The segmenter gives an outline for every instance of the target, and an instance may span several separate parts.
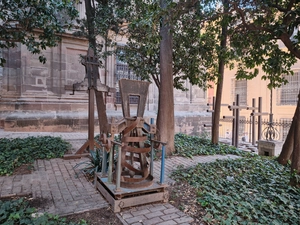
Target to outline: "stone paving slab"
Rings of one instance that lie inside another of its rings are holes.
[[[88,182],[82,174],[78,176],[73,167],[84,159],[62,160],[64,159],[53,159],[49,160],[37,160],[35,163],[35,170],[31,174],[0,177],[0,196],[5,197],[17,195],[33,194],[33,198],[43,198],[47,204],[40,211],[61,215],[67,215],[75,213],[85,212],[91,210],[109,207],[108,203],[92,184]],[[116,215],[124,225],[154,225],[191,224],[193,219],[168,203],[155,203],[124,209]],[[238,158],[238,156],[230,155],[223,156],[217,155],[212,156],[197,156],[192,158],[174,157],[167,158],[165,162],[165,172],[164,183],[172,185],[176,182],[169,177],[173,170],[179,166],[188,167],[192,167],[199,163],[206,163],[215,161],[217,159]],[[65,133],[43,132],[25,133],[27,132],[5,132],[0,129],[0,138],[24,138],[30,136],[49,136],[61,137],[65,140],[70,141],[75,148],[82,145],[87,138],[87,133]],[[154,161],[155,182],[160,181],[160,173],[161,161]]]

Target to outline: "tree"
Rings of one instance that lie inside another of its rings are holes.
[[[186,91],[183,84],[187,79],[193,84],[203,88],[207,88],[207,81],[215,79],[207,69],[205,69],[205,63],[200,60],[209,56],[207,62],[211,58],[207,52],[199,43],[200,32],[202,23],[202,17],[199,12],[202,7],[198,1],[180,1],[176,3],[172,2],[160,2],[160,4],[156,1],[151,2],[136,1],[135,6],[128,20],[128,40],[124,53],[118,55],[120,59],[128,63],[129,67],[135,71],[136,75],[145,80],[154,81],[159,90],[159,100],[157,120],[158,136],[160,140],[168,142],[167,149],[168,154],[174,151],[174,110],[173,87]],[[199,27],[194,25],[199,23]],[[209,64],[213,63],[212,59]]]
[[[218,77],[217,84],[217,93],[213,121],[212,142],[218,145],[219,131],[219,120],[222,91],[223,67],[228,65],[229,69],[237,68],[236,79],[252,79],[258,75],[258,66],[262,66],[264,73],[263,79],[268,79],[270,82],[268,86],[270,88],[280,86],[285,80],[283,74],[287,74],[291,73],[290,69],[295,60],[291,55],[281,50],[276,42],[266,34],[259,34],[256,32],[249,32],[245,24],[250,23],[257,24],[260,22],[255,21],[256,15],[260,13],[262,17],[267,16],[261,11],[260,3],[256,1],[227,1],[215,1],[211,0],[208,5],[213,6],[205,17],[206,24],[204,33],[209,34],[219,40],[222,44],[214,44],[209,46],[215,46],[214,52],[216,52],[215,61],[219,60],[219,69],[215,76]],[[265,23],[268,24],[275,18],[273,17]],[[205,38],[204,42],[208,43],[212,41]],[[219,35],[221,29],[223,36]],[[211,31],[216,28],[215,32]],[[227,37],[227,41],[223,40]]]
[[[126,12],[130,12],[126,8],[130,6],[130,1],[118,0],[109,1],[105,0],[85,0],[86,18],[77,21],[80,26],[80,30],[74,33],[75,37],[76,36],[86,37],[89,41],[89,45],[94,51],[94,55],[99,56],[99,66],[103,66],[103,60],[105,60],[107,56],[112,54],[113,51],[107,49],[114,46],[113,38],[121,32],[122,32],[122,27],[124,22],[124,18],[126,18]],[[106,107],[104,99],[103,92],[98,91],[96,87],[89,87],[89,91],[89,96],[95,94],[96,98],[99,122],[100,134],[106,134],[108,131],[108,121],[106,111]],[[96,78],[100,78],[97,70]]]
[[[270,79],[269,88],[278,87],[287,82],[284,77],[284,75],[292,74],[291,67],[296,61],[296,59],[300,59],[300,32],[299,28],[300,22],[300,2],[296,0],[282,1],[284,0],[274,1],[260,1],[253,0],[249,1],[237,1],[231,2],[232,6],[232,12],[236,15],[240,22],[234,29],[232,34],[232,38],[234,45],[239,47],[239,54],[245,56],[240,60],[247,66],[253,68],[258,65],[262,65],[262,69],[267,74],[261,79]],[[287,164],[290,159],[292,162],[291,171],[295,175],[291,179],[291,185],[300,186],[300,181],[296,179],[300,174],[300,161],[299,134],[299,110],[300,104],[298,99],[298,104],[294,115],[292,124],[281,153],[277,161],[282,164]],[[253,76],[240,71],[238,77],[245,77],[251,79]],[[278,41],[280,41],[285,45],[286,49],[279,48]]]
[[[172,33],[170,30],[171,26],[170,22],[170,15],[166,14],[161,18],[160,34],[161,38],[160,45],[160,77],[159,100],[159,104],[157,122],[160,136],[160,140],[168,143],[167,148],[167,154],[171,154],[174,148],[174,104],[173,73],[173,61],[172,57],[173,53],[173,42]],[[168,5],[166,0],[160,0],[160,6],[162,10],[167,10]]]
[[[60,40],[60,35],[68,29],[72,27],[72,22],[78,15],[78,13],[74,6],[75,2],[68,0],[48,0],[30,1],[32,0],[22,1],[13,0],[9,1],[0,1],[0,48],[5,49],[16,47],[18,43],[20,43],[27,46],[27,48],[31,53],[40,55],[39,57],[40,61],[44,63],[46,59],[42,54],[42,50],[46,49],[46,47],[55,47]],[[3,66],[5,62],[5,58],[0,58],[0,66]]]
[[[223,53],[227,52],[226,48],[227,48],[228,25],[226,22],[229,5],[227,0],[223,0],[224,9],[223,10],[224,17],[221,20],[221,34],[219,40],[220,38],[220,50],[218,53],[218,72],[219,76],[217,81],[217,85],[216,98],[214,109],[213,124],[212,123],[213,128],[212,133],[212,139],[211,139],[213,144],[218,144],[219,142],[219,122],[221,107],[221,102],[223,90],[223,84],[225,65],[227,60],[225,55]]]

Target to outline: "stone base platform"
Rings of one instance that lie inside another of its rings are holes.
[[[88,111],[15,111],[11,112],[5,111],[0,111],[0,129],[3,129],[8,132],[84,132],[88,131]],[[191,135],[199,135],[203,132],[210,133],[210,128],[204,127],[204,124],[211,120],[211,116],[204,113],[176,112],[175,115],[175,133],[183,133]],[[110,122],[112,117],[118,120],[123,118],[121,107],[120,106],[117,111],[111,110],[107,110],[108,119]],[[156,112],[146,111],[144,117],[147,122],[152,118],[156,119],[157,115]],[[95,109],[95,120],[94,124],[95,132],[99,131],[98,115]]]

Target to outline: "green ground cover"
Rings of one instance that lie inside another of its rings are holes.
[[[231,154],[241,156],[245,156],[250,155],[250,154],[244,151],[238,149],[232,146],[220,143],[219,145],[213,145],[209,139],[205,137],[191,136],[185,134],[179,133],[180,134],[176,134],[174,139],[175,141],[175,150],[174,155],[177,155],[187,157],[191,157],[197,155],[211,155],[222,154],[220,155]]]
[[[203,220],[210,224],[291,224],[300,225],[300,189],[289,186],[290,174],[290,166],[281,166],[274,158],[262,157],[246,153],[231,146],[223,145],[211,145],[209,140],[194,136],[189,136],[182,134],[177,134],[175,137],[176,155],[181,155],[187,157],[192,157],[196,155],[231,154],[242,156],[240,159],[230,160],[219,160],[213,163],[199,164],[196,167],[187,169],[179,168],[173,173],[172,177],[180,182],[187,182],[196,189],[197,197],[197,207],[202,208],[205,212]],[[13,169],[22,164],[32,163],[36,159],[62,157],[65,152],[70,148],[70,144],[59,138],[47,137],[30,138],[24,139],[0,139],[0,169],[1,175],[8,175],[12,173]],[[0,201],[0,224],[71,224],[56,216],[46,214],[41,217],[36,218],[31,216],[36,210],[27,206],[26,200],[22,200]],[[86,224],[83,220],[81,224]]]
[[[5,138],[0,138],[0,175],[11,175],[15,168],[25,164],[32,165],[35,159],[42,159],[59,158],[63,156],[71,147],[70,143],[63,140],[59,137],[43,136],[45,137],[32,137],[11,139]]]
[[[20,224],[27,225],[88,225],[85,221],[78,222],[80,223],[66,222],[66,218],[60,218],[59,216],[48,214],[44,214],[36,215],[36,209],[29,206],[27,201],[23,198],[19,198],[21,199],[16,199],[8,201],[0,201],[0,224],[5,225],[22,225]]]
[[[222,147],[210,145],[208,140],[208,144],[203,144],[205,141],[198,137],[183,137],[180,143],[192,151],[187,155],[190,156],[197,152],[219,154],[221,148],[221,153],[233,154],[237,151],[238,155],[244,155],[240,159],[230,160],[219,160],[213,163],[198,164],[196,167],[187,169],[182,168],[178,168],[172,175],[174,179],[180,182],[186,182],[195,188],[197,197],[197,205],[205,210],[205,215],[203,220],[209,224],[273,224],[300,225],[300,189],[289,186],[290,174],[290,166],[282,166],[274,158],[264,157],[248,154],[240,154],[239,150],[232,150],[232,147]]]

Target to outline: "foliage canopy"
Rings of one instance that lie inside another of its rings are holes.
[[[171,15],[169,22],[173,38],[173,57],[174,87],[184,90],[183,82],[187,79],[193,84],[206,87],[208,81],[216,80],[219,75],[217,69],[217,59],[222,58],[230,69],[237,68],[236,79],[252,79],[258,75],[258,67],[262,67],[264,74],[261,79],[270,80],[269,87],[277,87],[286,82],[283,75],[292,74],[291,67],[300,56],[299,49],[299,1],[259,1],[255,0],[245,1],[241,0],[229,1],[228,13],[224,14],[223,8],[224,1],[206,0],[186,1],[170,2],[166,10],[162,10],[157,1],[136,1],[128,19],[128,40],[125,53],[122,51],[119,57],[128,63],[131,68],[143,79],[149,80],[152,78],[159,88],[159,50],[160,38],[159,31],[162,16],[166,14]],[[221,28],[224,24],[228,29],[228,46],[225,50],[220,48]]]
[[[44,63],[46,59],[42,54],[42,50],[44,50],[48,47],[56,46],[58,41],[60,40],[60,35],[64,33],[68,29],[72,27],[72,21],[78,16],[78,12],[74,6],[75,2],[70,0],[28,0],[24,1],[14,0],[0,1],[0,47],[1,49],[16,47],[18,43],[24,44],[31,53],[40,55],[39,60]],[[0,58],[0,67],[5,63],[5,58]]]

